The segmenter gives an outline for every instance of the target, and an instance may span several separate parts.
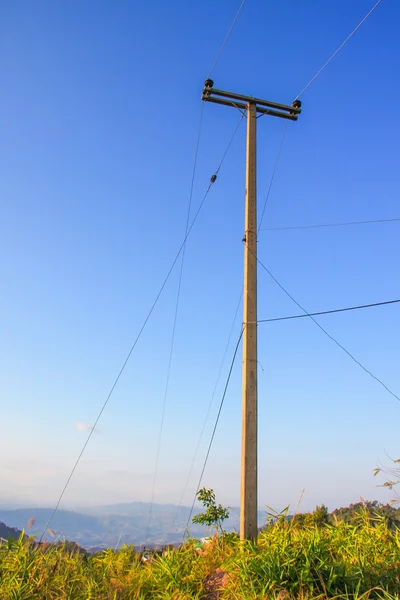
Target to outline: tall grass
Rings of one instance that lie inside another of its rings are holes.
[[[257,544],[240,543],[235,535],[226,535],[223,545],[217,538],[200,555],[191,541],[180,549],[167,551],[163,556],[155,555],[153,560],[144,564],[132,547],[125,547],[118,551],[108,550],[93,556],[85,556],[51,544],[39,546],[24,538],[0,546],[0,600],[44,599],[49,600],[96,600],[149,599],[182,600],[212,598],[248,600],[331,599],[355,599],[378,598],[393,600],[400,597],[400,535],[398,530],[391,531],[383,518],[372,518],[364,511],[355,524],[341,523],[319,526],[313,525],[303,526],[281,518],[261,532]]]

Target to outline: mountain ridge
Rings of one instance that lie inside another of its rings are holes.
[[[191,508],[186,506],[179,507],[172,504],[153,504],[150,518],[150,503],[142,502],[134,502],[83,508],[84,512],[73,510],[59,509],[53,517],[49,530],[43,534],[48,541],[68,539],[87,549],[94,547],[119,547],[123,544],[132,544],[136,546],[158,546],[180,542],[185,534]],[[0,509],[0,520],[12,527],[27,529],[29,523],[34,522],[29,529],[29,535],[40,537],[49,519],[53,512],[53,508],[35,507],[7,510]],[[227,531],[239,530],[239,508],[229,508],[230,517],[223,525]],[[208,534],[210,530],[200,525],[190,524],[189,528],[190,536],[201,537]],[[264,513],[259,513],[259,522],[264,523]],[[195,506],[194,515],[203,508]]]

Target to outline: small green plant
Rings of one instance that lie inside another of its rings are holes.
[[[207,509],[205,513],[199,513],[192,518],[193,523],[216,528],[216,533],[220,532],[223,537],[224,532],[222,527],[223,521],[229,518],[229,513],[228,508],[222,506],[221,504],[217,505],[214,490],[203,487],[197,493],[197,498],[203,505]]]

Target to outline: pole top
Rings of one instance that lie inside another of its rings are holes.
[[[253,97],[221,90],[214,88],[214,80],[207,78],[204,83],[202,95],[202,100],[227,106],[231,106],[241,110],[247,110],[249,104],[256,105],[256,112],[259,113],[291,120],[296,121],[301,111],[301,100],[295,99],[291,105],[281,104]]]

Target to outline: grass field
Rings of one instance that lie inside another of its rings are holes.
[[[279,600],[330,598],[381,598],[389,600],[400,597],[400,534],[398,528],[390,529],[383,517],[372,517],[362,511],[357,521],[351,524],[340,522],[318,526],[314,524],[306,525],[280,518],[260,533],[257,544],[242,543],[232,534],[214,540],[200,551],[192,540],[179,549],[171,550],[143,564],[133,547],[125,547],[118,551],[108,550],[97,555],[87,556],[47,544],[35,548],[31,541],[22,538],[0,545],[0,600],[51,599],[86,600],[151,599],[156,598],[168,600],[205,599],[231,599],[246,600],[275,598]]]

